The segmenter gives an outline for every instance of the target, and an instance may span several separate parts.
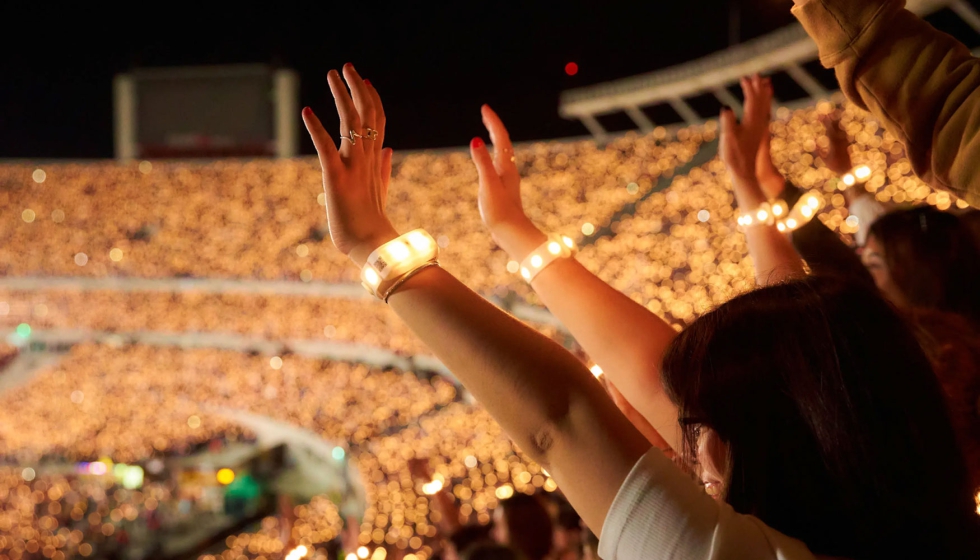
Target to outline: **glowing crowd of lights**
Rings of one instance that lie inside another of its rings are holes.
[[[455,496],[462,514],[485,523],[498,502],[516,492],[555,491],[554,479],[518,451],[481,407],[460,403],[454,385],[440,379],[290,356],[252,356],[234,352],[83,344],[27,385],[0,396],[0,453],[24,466],[47,454],[88,461],[104,456],[129,463],[162,453],[180,453],[215,438],[251,438],[250,433],[212,413],[213,406],[244,409],[311,430],[332,441],[344,442],[367,490],[367,511],[359,527],[357,559],[384,560],[388,548],[406,549],[413,560],[431,557],[438,519],[430,497],[443,489]],[[185,163],[0,165],[0,202],[16,216],[0,223],[0,270],[7,275],[167,278],[182,276],[337,283],[358,282],[358,270],[323,237],[323,197],[315,159]],[[645,137],[629,134],[600,149],[591,142],[540,142],[516,150],[528,215],[545,230],[580,240],[602,230],[613,233],[581,248],[577,259],[609,283],[678,327],[755,284],[726,169],[717,158],[677,175],[705,143],[716,139],[716,122],[669,133],[661,127]],[[0,292],[0,324],[28,339],[34,329],[76,328],[106,331],[235,332],[274,340],[321,339],[367,344],[410,355],[429,353],[379,301],[253,294],[82,292],[63,288]],[[403,231],[424,226],[440,247],[442,264],[479,292],[538,300],[517,273],[521,268],[494,245],[481,223],[477,208],[476,171],[463,152],[412,154],[397,158],[388,207],[393,221]],[[802,110],[779,109],[773,128],[773,161],[794,183],[827,201],[815,217],[847,237],[858,229],[841,192],[851,179],[837,177],[818,162],[817,150],[827,145],[817,116],[831,111],[829,103]],[[846,105],[841,120],[853,143],[852,155],[866,190],[883,203],[928,203],[944,209],[966,204],[915,179],[900,144],[863,113]],[[324,555],[320,545],[338,535],[342,522],[328,497],[297,507],[290,543],[281,542],[277,518],[266,518],[259,532],[228,537],[226,551],[205,560],[284,556],[294,559]],[[29,538],[0,537],[0,553],[50,551],[48,556],[97,553],[87,536],[34,519],[13,521],[7,505],[0,513],[0,529],[33,523]],[[0,490],[34,499],[43,480],[30,466],[0,473]],[[412,458],[427,458],[436,477],[428,481],[412,480],[406,462]],[[107,506],[95,528],[133,510]],[[120,494],[137,508],[146,507],[145,488],[139,499]],[[619,209],[633,202],[636,212],[613,221]],[[547,335],[562,338],[554,328],[539,326]],[[669,188],[651,192],[663,179]]]
[[[57,474],[37,475],[32,468],[0,467],[0,557],[16,560],[41,557],[57,560],[81,557],[103,558],[116,531],[138,518],[163,506],[172,497],[172,487],[165,483],[149,483],[138,489],[126,489],[101,476],[85,477],[71,477]]]

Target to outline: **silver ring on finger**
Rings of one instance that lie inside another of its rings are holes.
[[[356,138],[363,138],[363,136],[355,132],[351,129],[349,132],[349,136],[345,136],[341,135],[341,141],[346,140],[350,141],[351,145],[356,145]]]

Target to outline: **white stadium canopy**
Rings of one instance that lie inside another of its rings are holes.
[[[807,101],[826,98],[830,92],[802,66],[817,59],[817,48],[800,24],[793,24],[761,37],[690,62],[660,70],[600,84],[568,90],[561,94],[559,112],[563,118],[580,120],[598,141],[604,142],[610,135],[596,118],[600,116],[625,112],[643,133],[651,131],[655,125],[643,111],[644,107],[669,104],[680,117],[689,124],[701,122],[704,118],[684,99],[708,93],[713,94],[719,102],[740,112],[741,104],[728,88],[743,76],[752,74],[785,72],[807,93]],[[907,7],[920,15],[927,15],[947,6],[980,34],[980,17],[967,0],[907,0]]]

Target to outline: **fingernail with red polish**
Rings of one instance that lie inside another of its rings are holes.
[[[308,117],[313,115],[313,113],[312,109],[308,106],[307,106],[303,108],[302,113],[303,115]]]
[[[471,143],[471,147],[474,149],[478,149],[483,147],[484,143],[482,139],[478,137],[476,137],[472,139]]]
[[[370,80],[368,79],[364,79],[364,83],[369,86],[371,86],[372,85]]]
[[[350,68],[348,69],[353,69],[353,64],[349,62],[346,62],[344,66],[345,69]]]

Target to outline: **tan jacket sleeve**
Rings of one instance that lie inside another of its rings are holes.
[[[842,89],[848,99],[869,111],[903,142],[915,173],[923,180],[937,188],[950,191],[976,207],[980,207],[980,59],[974,58],[965,46],[904,9],[905,0],[798,0],[793,12],[819,47],[821,63],[828,68],[834,68]]]

